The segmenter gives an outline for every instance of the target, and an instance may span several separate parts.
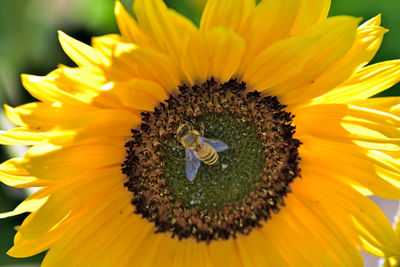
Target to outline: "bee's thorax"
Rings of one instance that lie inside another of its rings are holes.
[[[182,137],[180,141],[185,148],[194,150],[199,146],[200,142],[200,136],[197,131],[191,131]]]

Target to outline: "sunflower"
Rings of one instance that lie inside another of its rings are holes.
[[[400,254],[400,241],[385,214],[367,197],[371,195],[400,200],[399,127],[399,97],[369,98],[400,81],[400,61],[394,60],[366,66],[376,53],[386,30],[380,26],[380,15],[358,26],[361,19],[347,16],[327,17],[330,0],[293,0],[285,1],[265,0],[256,5],[254,0],[207,1],[199,27],[166,6],[161,0],[135,0],[136,22],[117,0],[115,8],[116,19],[121,33],[93,38],[91,47],[60,32],[59,39],[64,50],[78,67],[62,66],[44,77],[22,75],[24,87],[39,101],[13,108],[5,105],[6,116],[18,127],[0,134],[0,142],[6,145],[19,144],[31,146],[23,158],[14,158],[0,164],[0,178],[3,183],[15,187],[42,187],[10,212],[1,215],[5,217],[27,212],[31,213],[17,229],[14,245],[7,253],[14,257],[27,257],[48,250],[42,266],[363,266],[360,250],[380,257],[396,259]],[[190,138],[197,140],[192,147],[187,143]]]

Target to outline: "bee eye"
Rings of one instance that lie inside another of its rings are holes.
[[[177,132],[177,137],[180,138],[181,138],[188,134],[189,130],[189,127],[186,125],[182,125],[184,126],[180,126]]]

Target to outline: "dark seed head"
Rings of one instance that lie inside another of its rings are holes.
[[[284,197],[291,192],[290,184],[299,174],[298,161],[298,149],[300,142],[292,137],[295,129],[292,123],[293,116],[284,110],[285,106],[279,103],[276,97],[262,96],[258,91],[246,92],[246,83],[233,80],[221,85],[212,79],[200,85],[190,87],[185,85],[179,86],[179,94],[172,96],[149,113],[142,113],[142,123],[139,129],[132,129],[132,139],[126,143],[127,151],[126,159],[121,170],[128,177],[125,185],[132,194],[132,203],[136,208],[136,212],[155,224],[158,232],[169,232],[180,239],[185,238],[194,238],[199,241],[212,242],[213,240],[235,238],[237,234],[249,234],[254,227],[260,226],[261,221],[269,220],[272,212],[276,214],[284,203]],[[219,158],[217,163],[212,165],[201,164],[195,179],[192,183],[187,179],[185,169],[185,150],[178,140],[176,134],[178,127],[188,122],[197,130],[203,128],[205,137],[219,139],[226,143],[230,149],[218,153]]]

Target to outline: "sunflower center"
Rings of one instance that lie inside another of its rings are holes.
[[[257,92],[246,93],[246,84],[232,80],[224,84],[209,80],[201,85],[192,87],[180,86],[178,95],[170,97],[165,104],[161,103],[152,113],[142,113],[142,123],[140,129],[134,129],[132,140],[126,143],[127,155],[122,170],[127,176],[126,186],[132,194],[132,203],[136,208],[136,212],[155,224],[158,232],[170,232],[180,238],[194,238],[200,241],[234,238],[238,233],[247,234],[263,220],[267,220],[272,212],[277,212],[284,203],[284,198],[290,190],[290,183],[299,175],[298,162],[298,147],[300,142],[293,137],[292,115],[284,110],[285,106],[281,105],[275,97],[261,95]],[[216,142],[222,143],[227,146],[219,152]],[[183,124],[185,128],[182,136],[176,132]],[[196,145],[192,145],[195,136],[200,136]],[[192,144],[187,146],[188,139]]]
[[[209,211],[215,209],[222,209],[225,205],[234,203],[238,201],[243,201],[244,197],[254,190],[262,172],[265,164],[265,156],[263,146],[259,141],[256,129],[247,124],[240,121],[240,118],[234,117],[227,113],[218,114],[214,113],[208,113],[203,115],[190,118],[189,121],[195,129],[204,129],[204,137],[220,140],[227,144],[228,149],[218,153],[218,160],[215,164],[209,165],[202,162],[192,183],[187,177],[185,165],[191,163],[185,160],[185,149],[179,142],[177,138],[171,138],[164,147],[166,154],[164,169],[166,181],[173,195],[187,206],[198,206],[200,209]]]

